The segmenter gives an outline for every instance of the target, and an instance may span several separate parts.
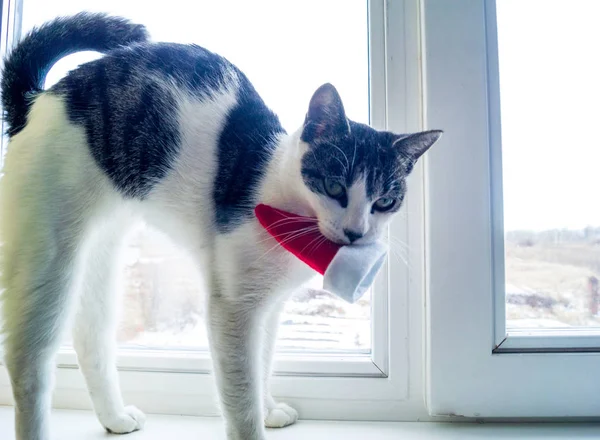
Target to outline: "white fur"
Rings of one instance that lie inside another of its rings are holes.
[[[114,433],[126,433],[143,427],[144,415],[135,408],[123,405],[115,365],[114,338],[118,287],[115,282],[116,256],[123,237],[130,225],[141,217],[187,249],[206,276],[208,293],[207,316],[215,373],[229,440],[264,440],[264,426],[282,427],[296,422],[298,413],[287,405],[275,402],[267,389],[280,310],[287,296],[313,275],[308,268],[278,246],[253,219],[227,234],[215,233],[212,188],[215,175],[217,141],[230,109],[235,105],[237,82],[233,76],[227,85],[203,100],[179,94],[182,148],[174,167],[143,202],[122,199],[95,163],[89,151],[83,128],[69,123],[64,104],[58,96],[42,94],[34,101],[26,127],[10,141],[0,188],[0,238],[3,244],[2,287],[6,363],[11,377],[16,404],[17,440],[49,440],[49,418],[54,356],[70,318],[74,316],[74,346],[98,417],[103,426]],[[378,229],[364,209],[366,196],[364,181],[349,190],[349,210],[341,210],[334,201],[312,194],[301,181],[300,160],[307,147],[296,134],[281,136],[260,190],[259,201],[306,215],[319,215],[321,231],[332,238],[342,238],[344,228],[367,232]]]

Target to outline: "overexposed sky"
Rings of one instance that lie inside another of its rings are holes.
[[[518,229],[582,228],[587,225],[600,226],[600,140],[597,133],[600,124],[600,0],[497,0],[502,119],[505,214],[506,230]]]
[[[600,226],[600,205],[597,194],[600,187],[600,143],[595,132],[600,123],[600,0],[497,0],[502,111],[505,226],[507,230],[521,229],[580,228],[589,225]],[[368,45],[366,0],[193,0],[152,1],[147,0],[24,0],[23,22],[24,30],[60,15],[72,14],[84,10],[111,12],[146,24],[155,40],[195,43],[226,56],[247,74],[270,107],[278,113],[287,130],[295,130],[302,123],[310,97],[316,88],[324,82],[332,82],[340,91],[349,117],[361,122],[368,122]],[[59,64],[47,80],[52,83],[85,56],[80,55]]]

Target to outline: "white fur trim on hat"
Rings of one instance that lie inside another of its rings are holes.
[[[331,292],[351,303],[356,302],[371,286],[385,259],[387,252],[387,246],[379,241],[371,244],[365,245],[343,246],[340,249],[332,260],[324,274],[323,285],[324,290]]]

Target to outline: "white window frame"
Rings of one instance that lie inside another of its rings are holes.
[[[545,332],[506,332],[504,313],[504,260],[502,217],[500,113],[495,4],[494,0],[464,0],[450,3],[444,0],[423,0],[427,96],[425,105],[427,126],[446,130],[443,139],[427,158],[426,192],[428,337],[427,342],[427,403],[430,414],[469,417],[597,417],[600,413],[600,381],[595,377],[600,368],[597,333],[585,331],[567,336]]]
[[[402,215],[390,226],[390,233],[409,245],[408,266],[391,255],[376,282],[372,312],[373,340],[371,356],[337,354],[325,355],[277,354],[272,386],[274,395],[297,406],[302,417],[317,419],[412,420],[426,418],[423,378],[424,260],[423,166],[418,164],[411,177],[409,195]],[[375,127],[401,132],[419,131],[423,128],[420,4],[418,0],[372,0],[368,2],[369,11],[371,122]],[[125,400],[148,412],[172,414],[207,415],[218,414],[208,353],[125,350],[120,352],[118,362],[120,379]],[[54,405],[58,407],[80,409],[91,408],[82,376],[77,370],[74,352],[64,349],[59,355]],[[0,370],[0,404],[12,403],[8,376],[3,366]],[[10,46],[12,36],[18,36],[18,30],[8,27],[10,37],[3,49]],[[17,5],[26,0],[3,0],[7,4]],[[8,7],[3,16],[15,22]]]

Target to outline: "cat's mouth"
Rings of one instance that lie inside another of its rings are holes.
[[[357,240],[352,241],[344,235],[335,231],[328,230],[326,227],[319,225],[320,232],[324,236],[330,241],[339,245],[347,246],[351,245],[354,246],[367,245],[378,240],[371,234],[367,234]]]
[[[347,245],[351,244],[347,238],[336,232],[331,230],[319,223],[319,229],[322,235],[330,241],[336,244],[341,245]]]

